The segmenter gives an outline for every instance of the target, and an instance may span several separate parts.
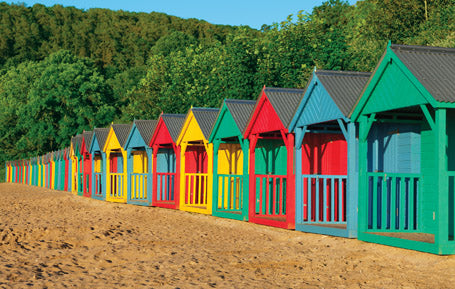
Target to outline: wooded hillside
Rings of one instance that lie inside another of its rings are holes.
[[[455,47],[455,0],[363,0],[352,6],[340,0],[330,0],[308,12],[302,12],[271,26],[264,25],[260,31],[245,27],[220,26],[193,19],[186,20],[160,13],[135,13],[102,9],[81,10],[57,5],[50,8],[40,5],[30,7],[0,3],[0,124],[0,161],[29,157],[68,146],[71,136],[84,130],[105,126],[113,121],[130,122],[134,119],[155,119],[161,111],[172,113],[185,113],[190,106],[219,106],[223,98],[255,99],[263,86],[304,87],[314,65],[322,69],[372,71],[389,40],[395,43]]]

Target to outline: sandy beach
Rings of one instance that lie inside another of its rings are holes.
[[[358,288],[389,288],[393,287],[448,288],[455,286],[455,256],[439,256],[346,239],[279,229],[249,223],[166,209],[111,203],[75,196],[70,193],[16,184],[1,183],[0,188],[0,288],[237,288],[310,288],[317,287]]]

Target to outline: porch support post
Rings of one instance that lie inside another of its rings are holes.
[[[218,139],[214,139],[213,144],[213,184],[212,193],[213,197],[212,204],[212,212],[216,212],[217,211],[218,199],[218,194],[219,190],[218,185],[219,187],[218,172],[218,152],[221,142],[222,141]]]
[[[132,149],[130,148],[129,147],[126,151],[126,161],[127,165],[122,169],[124,169],[123,173],[126,175],[126,179],[122,180],[128,184],[126,184],[127,194],[127,202],[131,201],[132,199],[131,180],[130,180],[134,167],[132,153]],[[123,156],[125,156],[124,153]]]
[[[368,163],[367,156],[367,151],[368,147],[367,142],[367,138],[368,132],[371,126],[368,122],[367,116],[362,115],[359,119],[359,135],[363,137],[359,137],[358,163],[359,167],[359,179],[358,192],[359,196],[358,201],[358,234],[361,240],[361,235],[366,233],[368,228],[368,187],[367,164]]]
[[[122,199],[125,201],[127,201],[127,196],[125,196],[125,193],[127,193],[128,187],[128,183],[129,183],[127,178],[128,174],[127,172],[128,168],[128,164],[127,151],[121,149],[121,151],[123,159],[123,174],[122,172],[123,177],[123,181],[122,186],[123,186]],[[118,188],[119,190],[120,192],[120,188]]]
[[[256,193],[256,184],[255,163],[255,149],[258,138],[258,135],[254,134],[250,136],[250,152],[249,157],[250,155],[249,177],[249,219],[251,220],[255,215]]]
[[[96,184],[95,167],[95,161],[94,152],[92,153],[93,157],[91,159],[91,172],[92,180],[91,184],[92,198],[95,193],[96,191],[95,182]]]
[[[249,158],[249,140],[247,139],[243,139],[243,137],[239,135],[239,142],[240,142],[243,153],[243,165],[242,169],[243,179],[243,186],[241,198],[243,206],[242,209],[243,220],[248,221],[249,199],[248,190],[249,192],[249,170],[248,172],[249,164],[248,166]]]
[[[287,179],[286,202],[286,215],[287,223],[286,227],[289,229],[295,229],[295,205],[296,207],[295,198],[296,193],[295,190],[295,185],[294,162],[294,134],[289,132],[286,136],[287,162]]]
[[[348,237],[357,237],[358,223],[357,217],[358,207],[358,170],[356,169],[358,160],[357,144],[356,133],[356,124],[350,121],[347,125],[347,152],[348,154],[347,163],[346,200],[346,211],[347,231]]]
[[[101,152],[102,161],[101,174],[102,193],[104,200],[106,197],[106,187],[107,169],[107,162],[106,153],[102,151]]]
[[[296,127],[295,132],[296,141],[295,152],[296,165],[295,174],[295,199],[296,207],[295,205],[296,220],[296,224],[303,224],[303,190],[302,167],[302,144],[306,129],[306,126],[302,127]]]
[[[152,167],[151,171],[152,173],[152,181],[148,186],[152,185],[152,189],[150,191],[150,186],[149,188],[149,192],[152,192],[152,205],[156,205],[154,204],[158,201],[157,194],[157,186],[158,182],[157,177],[157,156],[159,148],[159,146],[154,144],[152,148],[152,159],[151,157]],[[175,199],[175,194],[174,197]]]
[[[182,165],[181,160],[181,147],[174,144],[173,143],[173,147],[175,155],[176,160],[175,169],[176,175],[174,179],[174,193],[175,209],[179,209],[180,207],[180,198],[181,192],[180,188],[181,178],[180,180],[181,171],[180,169]]]
[[[185,142],[183,140],[180,146],[181,147],[180,156],[180,190],[179,194],[180,196],[179,201],[180,207],[184,207],[188,204],[185,203],[186,192],[185,187],[186,186],[185,165],[186,160],[185,159],[185,155],[186,149],[188,144]]]
[[[144,187],[144,190],[146,190],[147,198],[148,205],[152,205],[153,195],[153,186],[154,182],[153,177],[153,169],[155,165],[155,161],[153,157],[153,151],[151,147],[146,146],[147,162],[147,172],[146,178],[147,176],[146,183],[146,187]]]
[[[213,194],[213,181],[214,159],[214,155],[213,150],[214,152],[213,144],[208,142],[209,141],[204,141],[205,147],[206,145],[208,159],[207,168],[207,178],[208,180],[206,197],[207,207],[206,207],[208,214],[212,214]]]
[[[448,242],[448,228],[449,208],[447,168],[447,155],[446,118],[446,108],[442,109],[437,109],[435,112],[435,123],[436,127],[435,134],[435,150],[437,153],[436,159],[437,165],[437,176],[436,174],[437,181],[434,193],[438,196],[437,198],[438,202],[435,208],[436,212],[434,212],[438,228],[435,235],[435,242],[438,248],[438,253],[443,254],[443,248],[447,246]]]
[[[106,179],[106,195],[104,196],[107,198],[105,199],[109,201],[111,189],[111,166],[111,158],[110,153],[112,153],[108,150],[106,153],[106,173],[105,171]],[[109,193],[109,197],[108,195]]]

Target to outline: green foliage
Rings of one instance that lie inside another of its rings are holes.
[[[218,107],[224,98],[255,99],[263,86],[292,87],[304,88],[314,66],[319,69],[373,71],[389,39],[394,43],[455,47],[455,0],[362,0],[351,6],[346,1],[328,0],[309,12],[302,11],[278,23],[263,26],[260,31],[249,28],[214,25],[195,19],[186,20],[160,13],[135,13],[102,9],[83,10],[57,5],[49,8],[39,4],[29,7],[22,5],[0,3],[0,123],[0,160],[23,158],[67,146],[71,136],[86,130],[107,125],[112,121],[130,122],[134,119],[154,119],[161,113],[186,113],[190,106]]]

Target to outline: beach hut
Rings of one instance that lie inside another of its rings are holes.
[[[64,191],[65,189],[65,182],[67,178],[66,177],[66,171],[67,173],[66,166],[66,161],[64,156],[65,152],[65,149],[61,149],[60,151],[59,166],[59,171],[58,190]]]
[[[94,129],[89,151],[92,156],[92,198],[101,200],[105,200],[106,192],[106,155],[103,149],[109,132],[109,128],[96,128]]]
[[[5,164],[5,182],[10,183],[11,181],[11,170],[10,161],[6,161]]]
[[[49,164],[50,178],[49,176],[50,181],[49,188],[51,189],[55,189],[55,185],[56,175],[55,176],[56,170],[56,159],[57,157],[56,152],[50,152],[49,155]]]
[[[66,191],[71,192],[72,184],[71,186],[72,176],[72,163],[70,154],[71,148],[72,147],[66,147],[64,150],[63,156],[65,161],[65,174],[64,191]]]
[[[290,130],[295,133],[296,181],[296,229],[301,231],[347,237],[357,237],[357,230],[358,166],[356,130],[356,126],[348,117],[369,78],[371,73],[339,71],[315,70],[306,87],[304,96],[290,125]]]
[[[72,178],[71,182],[72,186],[71,190],[73,194],[82,195],[83,193],[83,160],[80,151],[82,144],[82,140],[83,138],[81,133],[71,138],[71,143],[70,156],[72,163]]]
[[[46,188],[50,188],[50,179],[51,175],[50,170],[50,153],[48,153],[44,155],[44,172],[45,170],[44,179],[44,187]]]
[[[455,254],[455,158],[455,117],[455,49],[399,45],[393,45],[389,43],[373,74],[364,90],[351,115],[351,120],[359,122],[359,222],[358,239],[366,241],[439,254]]]
[[[289,125],[303,96],[304,89],[275,88],[264,87],[260,95],[244,133],[244,138],[249,140],[250,144],[249,195],[249,221],[260,224],[290,229],[295,229],[295,185],[294,162],[294,134],[289,131]]]
[[[181,147],[180,188],[180,195],[179,206],[181,210],[199,213],[211,214],[212,210],[212,198],[213,158],[213,144],[208,141],[213,126],[216,120],[219,110],[216,108],[191,108],[187,114],[176,144]]]
[[[250,100],[245,100],[225,99],[215,124],[210,135],[209,142],[213,143],[214,148],[213,183],[213,191],[212,214],[216,216],[248,221],[248,211],[249,173],[248,169],[249,147],[249,141],[243,137],[243,132],[248,122],[250,116],[255,106],[256,101]]]
[[[127,153],[124,148],[125,143],[129,134],[131,128],[131,124],[112,124],[109,131],[103,150],[106,154],[106,201],[126,203],[127,201]]]
[[[176,145],[178,137],[185,119],[185,115],[181,114],[164,114],[162,113],[158,119],[157,125],[149,145],[153,150],[153,160],[152,164],[153,182],[152,205],[155,206],[174,209],[179,209],[180,189],[180,147]]]
[[[152,150],[149,144],[157,123],[157,120],[135,120],[133,123],[130,131],[124,146],[127,153],[127,203],[148,206],[152,204]]]
[[[31,185],[31,177],[32,169],[31,160],[29,157],[27,160],[26,158],[27,166],[27,179],[26,183],[29,185]]]
[[[92,156],[90,153],[90,146],[93,133],[92,131],[85,131],[82,133],[82,137],[80,149],[80,155],[82,162],[82,167],[83,175],[82,182],[83,182],[82,186],[83,196],[87,197],[91,197],[92,193],[92,188],[91,184],[92,180]]]
[[[59,150],[54,152],[54,160],[55,164],[54,171],[54,189],[57,190],[61,190],[60,185],[61,181],[61,177],[62,173],[64,174],[63,170],[62,172],[61,159],[61,154],[62,156],[61,150]]]

